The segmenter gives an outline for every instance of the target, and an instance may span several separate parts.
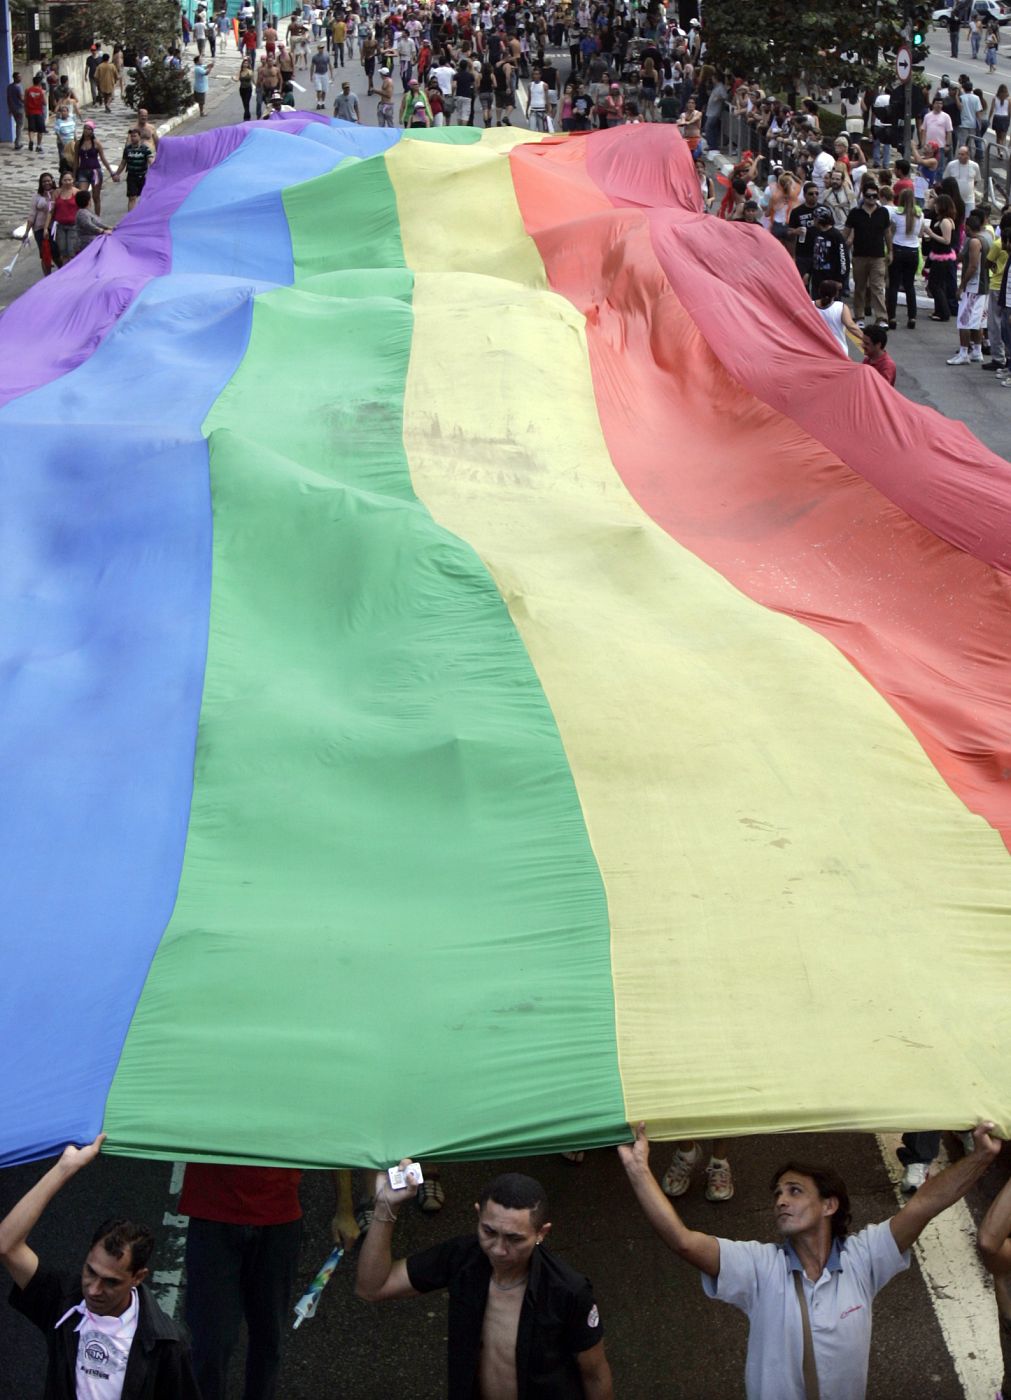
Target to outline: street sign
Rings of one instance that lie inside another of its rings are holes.
[[[910,79],[912,68],[912,59],[909,47],[904,44],[897,49],[895,60],[895,70],[899,81],[906,82]]]

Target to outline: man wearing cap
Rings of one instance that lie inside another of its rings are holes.
[[[379,101],[377,108],[377,123],[379,127],[394,127],[393,106],[394,86],[389,67],[381,67],[380,72]]]
[[[405,127],[414,123],[414,114],[417,104],[420,102],[425,111],[426,125],[430,126],[434,124],[433,114],[426,94],[420,91],[418,79],[411,79],[403,96],[399,113],[399,124]]]
[[[329,79],[335,75],[331,59],[327,51],[325,41],[318,42],[310,64],[316,96],[316,110],[321,111],[325,110],[326,99]]]
[[[359,123],[359,110],[357,97],[351,90],[350,82],[344,80],[342,84],[342,89],[335,101],[333,113],[336,118],[350,122]]]
[[[838,283],[844,295],[848,292],[849,276],[849,261],[848,250],[844,236],[835,224],[832,211],[827,205],[818,204],[814,212],[814,239],[812,247],[812,264],[810,282],[812,297],[818,299],[822,282],[831,281]]]

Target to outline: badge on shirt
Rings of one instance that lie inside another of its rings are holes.
[[[600,1322],[599,1311],[595,1302],[592,1306],[587,1318],[587,1326],[590,1328],[596,1328]]]

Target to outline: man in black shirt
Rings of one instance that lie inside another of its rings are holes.
[[[815,231],[812,254],[811,291],[815,300],[819,297],[821,284],[826,281],[838,282],[844,296],[848,290],[849,259],[847,246],[843,234],[835,227],[832,211],[826,206],[818,205],[815,212]]]
[[[42,1264],[26,1240],[48,1204],[75,1174],[98,1156],[105,1134],[101,1134],[85,1148],[70,1146],[0,1223],[0,1259],[13,1281],[10,1304],[42,1332],[49,1353],[44,1400],[72,1400],[85,1394],[145,1396],[150,1400],[199,1400],[188,1348],[180,1328],[160,1309],[145,1283],[154,1239],[149,1229],[126,1220],[108,1220],[96,1230],[79,1275],[66,1277]]]
[[[444,1288],[449,1290],[449,1400],[499,1399],[543,1400],[613,1400],[611,1372],[604,1351],[602,1325],[589,1281],[548,1251],[543,1243],[550,1230],[544,1189],[532,1178],[516,1173],[503,1174],[483,1189],[477,1206],[477,1236],[462,1236],[395,1262],[391,1253],[392,1234],[400,1206],[418,1191],[415,1184],[392,1190],[386,1172],[376,1177],[375,1213],[359,1257],[357,1295],[371,1302],[405,1298]]]
[[[806,285],[812,269],[813,244],[815,232],[815,213],[818,206],[819,192],[816,183],[808,181],[803,188],[803,202],[793,209],[789,217],[787,227],[788,237],[792,245],[798,271]]]
[[[854,313],[862,329],[869,301],[873,323],[887,326],[888,319],[885,292],[888,261],[891,253],[892,225],[888,212],[880,206],[878,186],[868,184],[865,188],[862,204],[851,210],[846,219],[845,235],[852,252],[854,291]]]

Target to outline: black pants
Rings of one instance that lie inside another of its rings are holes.
[[[191,1334],[194,1371],[203,1400],[226,1400],[228,1364],[245,1317],[248,1337],[244,1400],[275,1400],[283,1333],[291,1323],[288,1312],[293,1300],[302,1227],[301,1220],[279,1225],[243,1226],[192,1218],[189,1225],[186,1248],[186,1321]]]
[[[935,315],[945,321],[957,314],[958,302],[956,260],[928,261],[928,290],[934,301]]]
[[[902,1135],[902,1142],[897,1154],[899,1161],[905,1166],[915,1163],[929,1166],[936,1158],[940,1149],[941,1135],[940,1131],[925,1131],[927,1132],[906,1133]]]
[[[905,293],[907,322],[915,321],[917,312],[915,279],[919,258],[919,248],[893,245],[886,295],[887,312],[889,321],[896,320],[897,300],[900,289]]]

